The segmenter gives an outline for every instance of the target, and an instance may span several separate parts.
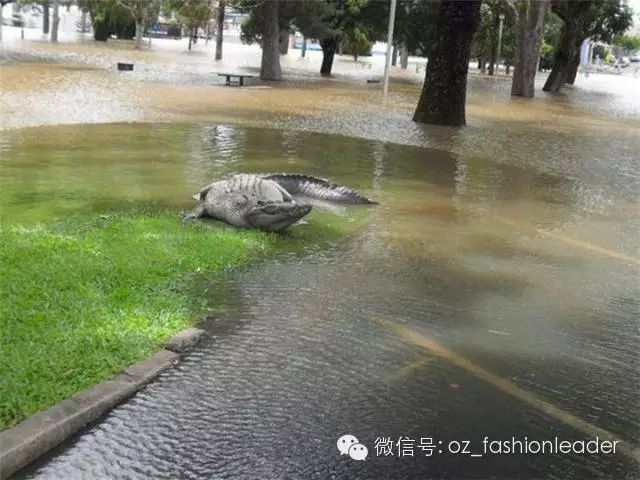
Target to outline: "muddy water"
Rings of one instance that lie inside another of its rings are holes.
[[[2,64],[2,127],[6,129],[33,125],[98,123],[91,126],[44,127],[6,131],[0,137],[0,203],[3,222],[28,224],[79,214],[91,215],[137,207],[189,209],[191,193],[212,178],[239,171],[289,171],[319,174],[361,189],[382,202],[371,211],[349,209],[328,215],[315,211],[308,220],[327,227],[350,221],[360,226],[333,246],[318,248],[312,240],[304,252],[282,252],[222,280],[202,279],[216,302],[223,291],[228,313],[205,323],[211,335],[180,366],[22,474],[34,478],[637,478],[640,412],[638,394],[640,223],[638,204],[639,101],[636,76],[592,76],[556,97],[538,93],[535,100],[509,99],[507,79],[470,78],[469,126],[463,130],[420,126],[410,121],[421,75],[400,73],[405,83],[393,82],[389,100],[382,102],[377,85],[363,82],[378,73],[340,58],[336,80],[316,81],[317,59],[287,58],[285,83],[237,89],[216,86],[216,78],[207,52],[134,52],[118,44],[105,49],[92,44],[65,45],[65,56],[48,44],[30,45],[15,58],[31,62]],[[617,455],[471,455],[446,453],[449,440],[469,441],[473,453],[482,453],[484,435],[493,440],[610,438],[622,442]],[[376,437],[442,440],[430,458],[415,447],[415,457],[377,456]],[[338,455],[334,440],[348,431],[369,447],[369,458],[362,464]],[[260,62],[257,53],[226,45],[230,67],[251,71]],[[137,64],[132,75],[115,72],[114,63],[125,58]],[[146,121],[150,124],[102,124],[109,121]],[[197,122],[201,124],[169,125],[156,122]]]
[[[357,230],[330,247],[277,255],[208,285],[209,291],[228,291],[229,313],[204,324],[210,335],[182,364],[22,474],[32,478],[637,478],[640,437],[638,299],[638,179],[635,159],[640,146],[623,122],[613,143],[605,132],[579,136],[520,124],[503,133],[497,123],[482,123],[455,135],[446,129],[412,129],[408,135],[432,147],[422,148],[309,132],[258,129],[221,124],[182,125],[122,124],[24,129],[3,133],[1,201],[5,223],[33,223],[72,214],[95,214],[140,204],[180,210],[189,206],[189,194],[211,179],[237,171],[282,171],[314,173],[359,188],[380,201]],[[449,441],[469,442],[468,453],[483,454],[483,437],[493,440],[570,440],[606,438],[622,441],[616,455],[573,454],[485,455],[448,454]],[[415,439],[414,457],[378,456],[374,444],[378,437]],[[334,442],[345,432],[355,435],[369,448],[369,458],[361,463],[339,455]],[[335,213],[330,222],[351,222],[360,212],[349,209]],[[430,457],[416,445],[430,436],[438,446]],[[388,126],[404,125],[390,112]]]

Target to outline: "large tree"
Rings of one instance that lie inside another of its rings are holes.
[[[540,53],[540,49],[544,24],[544,20],[550,5],[550,0],[520,0],[517,4],[517,28],[515,62],[512,84],[511,95],[532,98],[534,93],[536,70]]]
[[[413,119],[418,122],[457,126],[466,125],[465,113],[467,75],[470,56],[470,46],[473,35],[478,25],[480,13],[480,1],[472,0],[465,1],[441,0],[439,10],[436,41],[428,61],[423,88]]]
[[[318,40],[323,52],[323,58],[320,71],[322,75],[330,75],[332,71],[333,59],[344,39],[351,46],[364,44],[363,38],[366,38],[367,43],[375,39],[372,33],[372,27],[362,10],[368,4],[370,0],[278,0],[278,23],[280,42],[280,54],[287,54],[287,42],[290,30],[294,28],[300,31],[304,37]],[[263,42],[263,32],[266,20],[264,16],[265,9],[263,0],[236,0],[234,5],[242,11],[248,12],[249,16],[242,25],[241,39],[244,43]],[[385,3],[377,3],[381,8]]]
[[[48,0],[41,2],[41,3],[43,15],[43,26],[42,33],[45,35],[49,34],[50,24],[50,14],[49,7],[50,9],[49,1]]]
[[[302,0],[294,3],[295,7],[293,22],[305,38],[312,38],[318,40],[322,49],[323,57],[320,73],[327,76],[332,74],[333,61],[342,40],[346,39],[349,41],[358,35],[360,43],[365,36],[367,41],[372,40],[371,25],[363,14],[363,9],[368,5],[368,0]]]
[[[197,32],[200,27],[204,27],[211,18],[212,12],[211,4],[209,0],[170,0],[164,4],[165,13],[176,12],[178,19],[187,29],[189,37],[188,50],[191,50],[193,39],[197,37]]]
[[[132,39],[135,35],[135,23],[129,11],[115,1],[95,0],[78,0],[78,6],[83,9],[87,9],[90,15],[94,34],[95,41],[107,41],[113,33],[120,39]]]
[[[279,29],[278,16],[279,0],[263,1],[260,7],[263,19],[261,39],[262,45],[262,53],[260,78],[264,80],[281,80],[281,71],[279,55]]]
[[[632,10],[626,3],[619,0],[552,0],[552,11],[562,19],[563,24],[558,43],[555,50],[553,68],[543,88],[544,91],[557,92],[566,83],[573,83],[579,63],[580,47],[583,41],[588,38],[594,40],[611,41],[614,36],[627,30],[632,25]]]
[[[471,44],[471,56],[478,60],[478,68],[485,72],[488,65],[488,74],[493,76],[501,60],[505,60],[505,66],[510,64],[512,49],[515,39],[513,32],[515,25],[515,11],[512,3],[506,0],[484,0],[481,6],[479,24]],[[500,37],[500,26],[502,22],[502,37]]]
[[[480,9],[480,18],[477,29],[473,37],[471,47],[471,56],[478,60],[477,68],[483,72],[484,74],[491,55],[493,28],[493,19],[494,15],[490,6],[487,2],[483,2]]]
[[[119,6],[128,11],[135,23],[135,49],[142,49],[143,45],[143,39],[144,27],[152,18],[158,14],[161,4],[161,0],[116,0],[116,2]]]
[[[58,41],[59,24],[60,20],[59,11],[59,0],[52,0],[52,21],[50,37],[52,43],[57,43]]]
[[[277,39],[276,40],[277,52],[281,54],[286,54],[286,47],[288,46],[289,30],[292,20],[295,14],[296,4],[296,0],[236,0],[235,7],[239,10],[248,13],[248,16],[242,24],[241,29],[241,41],[244,43],[260,43],[263,50],[262,61],[264,67],[265,55],[272,56],[271,62],[277,62],[277,68],[274,63],[274,67],[280,72],[279,61],[279,57],[270,51],[265,51],[265,27],[271,33],[270,27],[275,26]]]
[[[224,22],[225,14],[226,0],[219,0],[216,12],[216,39],[215,56],[215,60],[221,60],[222,58]]]

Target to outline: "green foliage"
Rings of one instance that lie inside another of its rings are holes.
[[[493,19],[493,12],[490,5],[485,2],[482,3],[480,11],[480,21],[471,45],[471,56],[475,58],[481,58],[486,60],[490,57],[491,42],[494,28]]]
[[[398,44],[406,44],[410,54],[428,56],[432,47],[435,43],[436,26],[439,10],[439,3],[434,1],[412,0],[398,0],[397,4],[394,31],[394,38]],[[390,6],[389,2],[369,1],[361,9],[362,22],[368,26],[369,39],[386,41]]]
[[[576,49],[584,39],[589,38],[594,41],[611,42],[615,36],[623,33],[633,24],[633,11],[627,3],[616,0],[577,0],[572,2],[560,1],[552,1],[552,11],[559,16],[565,24],[569,24],[577,26],[571,40],[575,42]]]
[[[343,36],[342,45],[343,53],[353,55],[356,59],[360,55],[370,54],[372,44],[369,40],[365,31],[357,27],[356,27],[346,32]]]
[[[555,13],[548,11],[546,16],[540,52],[540,61],[539,68],[545,70],[551,69],[554,62],[554,54],[556,46],[558,43],[563,23],[561,19]]]
[[[503,33],[502,45],[501,50],[501,57],[504,62],[505,66],[511,66],[515,63],[516,47],[516,37],[515,24],[509,23],[505,26]]]
[[[298,3],[295,11],[294,24],[306,38],[313,38],[321,41],[332,38],[340,39],[344,34],[350,34],[353,38],[353,32],[357,27],[360,31],[359,35],[365,34],[369,39],[374,37],[371,34],[371,25],[363,14],[369,2],[368,0],[326,0],[320,1],[306,0]]]
[[[513,9],[503,0],[487,0],[481,5],[480,16],[480,22],[473,39],[471,46],[471,56],[475,58],[482,59],[486,61],[490,61],[492,52],[497,53],[497,47],[499,36],[499,31],[500,15],[503,15],[503,29],[500,55],[506,66],[514,63],[516,48],[516,18]]]
[[[640,36],[618,35],[613,38],[613,44],[617,46],[621,46],[623,48],[628,52],[634,52],[640,49]]]
[[[237,0],[233,5],[237,10],[250,14],[243,22],[241,26],[241,42],[247,44],[260,43],[261,39],[263,18],[262,14],[261,1],[257,0]],[[278,5],[278,25],[280,31],[292,31],[292,21],[298,8],[295,1],[279,0]]]
[[[196,29],[205,26],[210,19],[213,13],[212,3],[208,0],[167,0],[163,6],[163,11],[168,15],[172,12],[176,12],[179,22],[191,29]]]
[[[279,0],[278,16],[280,31],[288,31],[299,30],[306,38],[315,39],[320,41],[330,38],[340,38],[345,34],[350,35],[350,41],[357,38],[359,42],[365,35],[368,41],[373,38],[371,34],[371,27],[363,13],[364,8],[369,4],[368,0]],[[250,14],[242,26],[241,38],[244,43],[250,43],[259,42],[262,29],[261,0],[237,0],[233,5],[239,10]]]
[[[540,51],[540,55],[539,70],[548,70],[552,68],[554,61],[554,56],[555,48],[554,46],[543,41],[541,45]]]
[[[90,14],[94,33],[94,39],[100,41],[106,41],[114,33],[118,38],[131,39],[135,34],[135,22],[131,16],[130,12],[114,1],[98,0],[84,0],[79,2],[79,6],[88,10]]]
[[[602,61],[608,61],[610,54],[609,50],[603,45],[601,44],[595,44],[593,47],[593,58],[596,59],[599,57]]]
[[[419,55],[428,57],[433,46],[436,42],[437,29],[436,28],[439,10],[439,2],[411,1],[409,8],[403,8],[404,15],[399,16],[400,19],[398,37],[399,40],[405,42],[411,54]],[[406,2],[399,2],[402,5]]]
[[[5,360],[0,367],[0,427],[7,427],[38,411],[115,374],[125,366],[143,358],[156,349],[167,337],[192,323],[196,315],[206,307],[203,295],[196,296],[188,290],[196,277],[222,271],[230,266],[244,263],[275,244],[277,236],[255,231],[242,231],[204,222],[195,222],[183,225],[174,212],[147,214],[143,212],[88,220],[77,219],[58,224],[43,224],[33,227],[3,227],[0,231],[0,262],[3,280],[0,284],[0,331],[0,354]]]
[[[332,39],[342,43],[343,51],[353,54],[366,52],[374,41],[386,39],[389,14],[389,3],[371,0],[279,0],[279,24],[281,30],[299,30],[306,38],[315,39],[321,42]],[[398,42],[406,44],[410,53],[426,55],[434,43],[435,27],[438,11],[438,2],[431,2],[420,0],[398,0],[396,9],[395,36]],[[259,42],[262,23],[259,0],[237,0],[233,5],[241,11],[248,12],[249,16],[242,26],[241,38],[244,43]]]

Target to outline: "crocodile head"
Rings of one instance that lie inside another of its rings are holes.
[[[290,202],[271,202],[265,203],[261,202],[244,214],[244,218],[248,225],[252,227],[268,231],[279,232],[284,230],[301,219],[311,211],[312,205],[299,204]]]

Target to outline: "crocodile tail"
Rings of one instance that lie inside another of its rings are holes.
[[[295,197],[296,195],[300,195],[314,199],[346,204],[375,204],[378,203],[362,195],[356,191],[348,187],[333,183],[325,179],[302,174],[281,174],[267,174],[262,177],[271,180],[277,183]]]

